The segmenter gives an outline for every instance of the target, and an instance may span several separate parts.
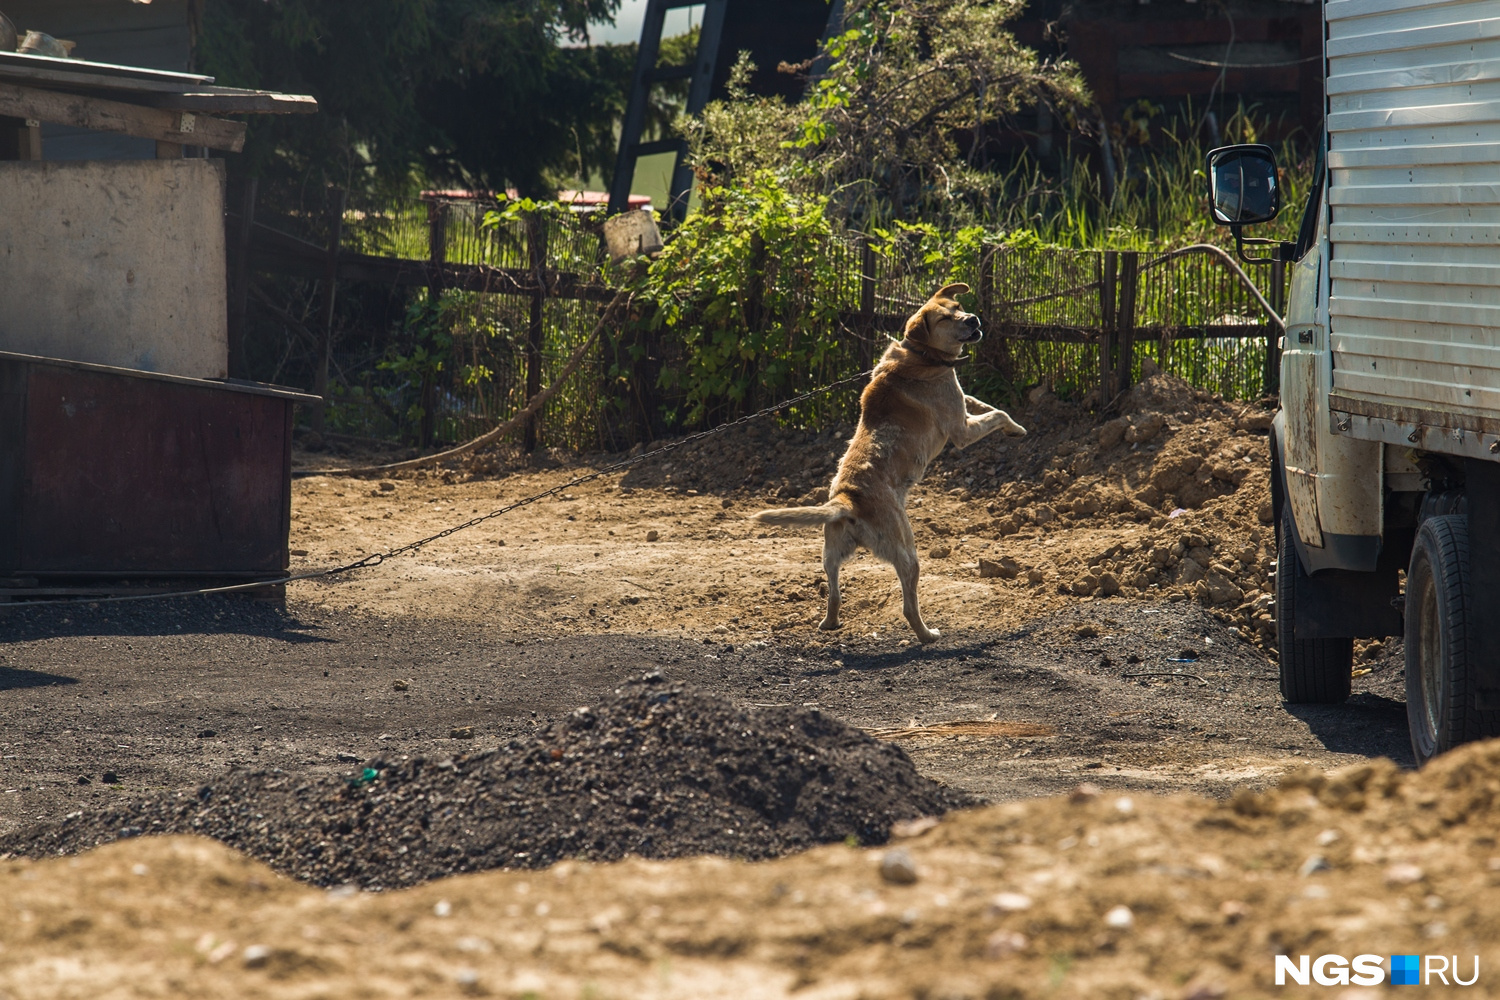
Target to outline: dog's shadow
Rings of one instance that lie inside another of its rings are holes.
[[[992,658],[994,649],[1004,643],[1007,637],[954,642],[944,636],[934,643],[909,645],[892,650],[864,652],[857,649],[846,650],[841,655],[842,665],[807,669],[802,672],[805,677],[827,677],[850,671],[871,672],[917,664],[946,662],[957,657],[973,657]]]

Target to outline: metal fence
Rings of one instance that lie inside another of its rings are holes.
[[[275,309],[276,287],[237,297],[252,319],[240,318],[241,336],[286,340],[279,373],[317,371],[319,351],[327,358],[330,428],[363,436],[440,443],[465,439],[516,413],[533,393],[550,381],[592,330],[611,291],[603,281],[599,217],[541,212],[497,221],[494,201],[433,197],[366,208],[342,204],[288,218],[246,220],[248,210],[230,218],[231,244],[245,247],[236,266],[243,286],[276,281],[305,308]],[[830,240],[826,251],[840,277],[831,288],[808,289],[770,253],[759,278],[793,314],[778,319],[795,328],[811,294],[837,299],[836,347],[820,363],[710,411],[709,423],[862,370],[876,358],[912,311],[946,280],[963,280],[975,289],[987,336],[964,381],[997,402],[1016,399],[1028,387],[1045,382],[1062,397],[1106,401],[1138,378],[1144,357],[1208,390],[1244,400],[1274,391],[1277,328],[1239,274],[1211,251],[1165,254],[989,245],[967,269],[934,255],[852,237]],[[661,374],[684,360],[674,331],[638,332],[601,339],[582,371],[543,410],[516,443],[528,446],[617,449],[676,429],[663,416],[677,409]],[[857,396],[845,392],[789,416],[809,424],[854,417]],[[1258,274],[1274,307],[1284,300],[1280,267]],[[300,314],[300,332],[287,324]]]

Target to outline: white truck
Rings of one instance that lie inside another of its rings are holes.
[[[1349,697],[1353,638],[1404,635],[1407,707],[1413,750],[1419,764],[1463,742],[1500,734],[1500,0],[1330,0],[1324,5],[1325,129],[1313,187],[1296,241],[1270,247],[1292,270],[1281,359],[1281,408],[1272,432],[1273,490],[1279,538],[1276,593],[1282,695],[1287,702],[1337,703]],[[1277,167],[1267,146],[1234,146],[1209,153],[1210,200],[1214,221],[1231,226],[1245,253],[1240,227],[1273,218],[1280,206]]]

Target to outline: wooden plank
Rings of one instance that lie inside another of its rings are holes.
[[[204,114],[313,114],[319,111],[318,102],[312,96],[283,94],[266,91],[237,91],[226,88],[207,88],[203,90],[179,93],[155,93],[139,95],[134,101],[150,107]]]
[[[236,152],[243,150],[246,130],[244,123],[144,107],[97,98],[0,83],[0,114],[103,131],[121,133],[159,141],[189,144]]]

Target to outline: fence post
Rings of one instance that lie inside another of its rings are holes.
[[[1115,317],[1116,288],[1118,268],[1118,252],[1106,250],[1101,256],[1100,295],[1101,325],[1099,336],[1099,378],[1100,406],[1105,405],[1114,396],[1113,358],[1117,337]]]
[[[1279,395],[1279,375],[1281,331],[1272,325],[1267,334],[1263,380],[1263,395]],[[1280,317],[1285,315],[1285,262],[1278,259],[1272,262],[1271,277],[1270,300],[1274,310]]]
[[[546,297],[547,232],[540,213],[530,212],[524,216],[529,265],[532,272],[532,283],[526,352],[526,397],[528,401],[541,391],[542,353],[544,334],[544,313]],[[542,414],[538,412],[526,421],[523,434],[523,449],[528,453],[534,452],[538,443],[538,429]]]
[[[1132,384],[1135,337],[1135,320],[1139,278],[1140,252],[1125,252],[1121,257],[1118,281],[1120,287],[1119,304],[1115,319],[1118,332],[1118,358],[1114,393],[1124,392]]]
[[[439,309],[442,294],[446,286],[445,273],[447,239],[451,205],[440,201],[430,201],[428,207],[429,264],[427,274],[430,307]],[[436,383],[432,373],[424,372],[420,389],[420,406],[422,415],[418,432],[420,447],[432,445],[436,430]]]
[[[858,347],[861,370],[867,370],[873,366],[874,358],[876,275],[877,262],[872,240],[869,236],[862,236],[859,243],[860,255],[860,267],[859,332],[862,339]]]
[[[315,373],[314,394],[323,398],[323,402],[311,415],[312,430],[321,434],[325,427],[335,305],[338,261],[347,196],[347,190],[335,189],[332,193],[330,236],[325,261],[324,282],[322,292],[322,311],[323,325],[321,351]]]

